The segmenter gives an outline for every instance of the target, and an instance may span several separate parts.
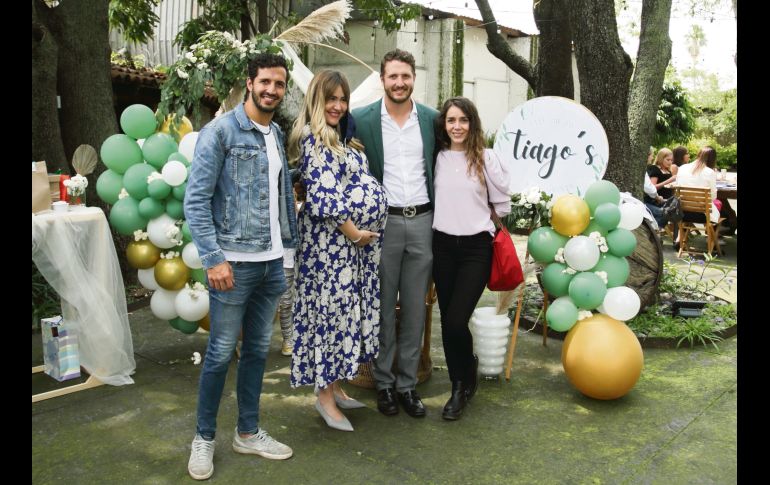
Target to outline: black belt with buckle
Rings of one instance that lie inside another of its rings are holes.
[[[401,215],[408,218],[411,218],[415,216],[426,212],[432,209],[430,203],[420,205],[416,206],[396,207],[388,207],[388,214]]]

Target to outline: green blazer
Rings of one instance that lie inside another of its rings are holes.
[[[356,136],[364,145],[371,173],[381,184],[383,180],[384,156],[381,116],[382,99],[371,104],[352,111],[356,127]],[[415,102],[417,107],[418,120],[422,137],[427,187],[431,205],[434,201],[433,166],[434,159],[435,135],[434,122],[439,113],[435,109]]]

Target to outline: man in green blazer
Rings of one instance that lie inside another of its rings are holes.
[[[387,223],[384,230],[380,267],[381,296],[380,349],[372,369],[378,393],[378,410],[386,415],[398,414],[398,401],[409,415],[415,417],[425,417],[425,408],[415,389],[425,321],[425,299],[431,274],[432,262],[433,180],[434,124],[438,111],[411,100],[416,73],[414,57],[406,51],[395,49],[385,55],[381,63],[381,79],[385,93],[382,99],[352,112],[357,129],[357,136],[363,143],[371,172],[383,185],[389,204]],[[400,324],[397,336],[395,325],[395,310],[397,298],[400,302]],[[397,366],[396,374],[392,371],[394,360]]]

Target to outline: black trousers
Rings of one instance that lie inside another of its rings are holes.
[[[468,326],[470,318],[482,294],[490,275],[492,254],[492,237],[487,231],[471,236],[453,236],[434,230],[432,245],[433,249],[433,275],[441,317],[442,339],[445,356],[451,381],[468,381],[473,364],[473,340]]]

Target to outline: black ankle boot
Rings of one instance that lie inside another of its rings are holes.
[[[469,377],[467,381],[468,385],[466,389],[467,400],[470,401],[475,394],[477,390],[478,386],[478,365],[479,363],[477,355],[473,354],[473,362]]]
[[[446,420],[458,420],[467,403],[467,395],[466,386],[460,381],[452,381],[452,390],[450,399],[448,400],[443,409],[442,418]]]

